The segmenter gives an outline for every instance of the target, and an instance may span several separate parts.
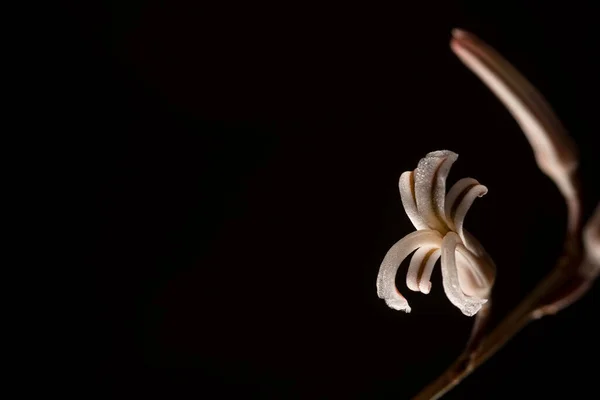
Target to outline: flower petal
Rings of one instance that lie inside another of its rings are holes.
[[[406,281],[407,286],[410,290],[415,291],[420,291],[420,281],[423,269],[426,265],[429,259],[432,252],[439,248],[439,246],[423,246],[418,249],[413,255],[409,266]]]
[[[445,222],[444,214],[445,192],[445,182],[451,166],[458,158],[457,154],[447,150],[429,152],[425,158],[421,159],[415,172],[415,192],[417,208],[420,216],[429,227],[444,234],[449,230]]]
[[[487,193],[487,189],[484,185],[477,184],[469,187],[463,192],[463,196],[455,201],[454,207],[449,216],[452,219],[454,227],[454,231],[458,233],[463,243],[469,248],[469,242],[465,238],[463,228],[464,220],[468,211],[476,198],[481,197]],[[474,249],[468,249],[474,251]]]
[[[444,213],[448,226],[453,230],[455,230],[455,226],[453,220],[453,215],[455,211],[457,205],[457,201],[463,198],[466,192],[472,187],[479,184],[479,182],[472,178],[462,178],[453,185],[449,191],[446,196]]]
[[[427,260],[422,272],[421,276],[419,279],[419,288],[422,293],[427,294],[430,292],[431,286],[430,278],[434,267],[441,254],[441,249],[439,248],[432,252]]]
[[[493,260],[478,240],[465,229],[463,229],[464,238],[463,242],[467,252],[468,251],[474,256],[479,259],[479,265],[482,271],[482,273],[491,289],[494,283],[496,274],[496,267]],[[458,246],[458,251],[461,251],[462,246]]]
[[[463,244],[458,244],[456,248],[456,254],[459,256],[456,258],[460,287],[465,295],[483,298],[488,298],[495,279],[495,266],[489,266],[486,258],[478,257],[467,249]]]
[[[468,316],[473,316],[480,310],[483,304],[487,302],[487,299],[466,296],[460,286],[456,262],[456,248],[460,241],[459,237],[455,232],[450,232],[443,238],[441,252],[442,261],[441,265],[444,290],[451,303],[460,309],[462,313]]]
[[[377,280],[377,289],[378,297],[384,299],[389,307],[399,310],[410,312],[410,308],[407,301],[398,291],[395,284],[395,279],[398,268],[404,259],[409,256],[411,252],[420,247],[425,246],[440,246],[442,242],[442,237],[438,232],[430,230],[419,230],[409,234],[395,244],[390,248],[381,264]]]
[[[428,227],[419,214],[416,203],[415,194],[415,190],[414,175],[413,171],[406,171],[400,176],[399,185],[400,193],[402,202],[405,212],[417,230],[428,229]]]

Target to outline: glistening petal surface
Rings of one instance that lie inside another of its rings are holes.
[[[385,300],[388,306],[394,309],[410,312],[410,307],[407,301],[396,288],[395,281],[396,274],[399,267],[403,260],[414,250],[422,246],[441,246],[442,238],[439,232],[431,230],[419,230],[409,234],[395,244],[390,248],[381,264],[377,280],[377,292],[379,297]]]

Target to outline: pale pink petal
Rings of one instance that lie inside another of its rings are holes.
[[[415,191],[417,208],[420,216],[429,227],[444,234],[448,231],[444,216],[445,190],[445,182],[452,163],[457,159],[458,155],[450,151],[444,150],[428,153],[424,158],[420,160],[414,176],[415,184]]]
[[[402,202],[405,212],[417,230],[428,229],[428,227],[419,214],[417,208],[415,197],[415,190],[414,175],[413,171],[406,171],[400,176],[399,185],[400,193]]]
[[[377,279],[377,292],[379,297],[385,300],[388,306],[394,309],[409,312],[411,310],[406,299],[398,291],[395,284],[395,278],[399,267],[403,260],[407,257],[416,249],[423,246],[440,246],[442,241],[441,235],[438,232],[430,230],[419,230],[409,234],[392,246],[387,253],[382,262]]]
[[[431,291],[431,284],[430,280],[433,269],[435,265],[441,254],[441,250],[438,248],[431,253],[426,262],[419,280],[419,288],[422,293],[427,294]]]
[[[458,244],[456,250],[457,258],[456,258],[459,277],[459,282],[462,290],[466,295],[484,298],[488,298],[495,279],[495,267],[489,265],[486,258],[478,257],[471,252],[462,244]]]
[[[472,178],[463,178],[458,181],[453,185],[449,191],[446,196],[444,213],[446,220],[446,222],[451,229],[455,231],[455,227],[453,219],[453,215],[456,210],[456,206],[458,205],[457,201],[462,198],[468,189],[474,186],[479,184],[479,182]]]
[[[453,163],[457,160],[459,154],[445,150],[431,153],[427,155],[442,153],[445,154],[445,159],[440,166],[437,172],[433,188],[433,197],[434,207],[436,214],[441,220],[445,222],[445,210],[446,188],[446,181]]]
[[[413,255],[410,262],[407,275],[406,282],[408,288],[413,291],[420,291],[420,277],[425,266],[429,258],[431,253],[440,246],[423,246],[418,249]]]
[[[441,265],[444,290],[450,302],[460,309],[462,313],[468,316],[472,316],[476,314],[487,300],[481,298],[468,296],[461,290],[456,263],[456,247],[460,242],[460,238],[455,232],[449,232],[443,239],[441,250]]]
[[[455,206],[455,211],[451,212],[455,232],[457,232],[463,242],[469,247],[468,241],[465,241],[465,236],[463,230],[463,226],[466,215],[472,204],[477,197],[481,197],[487,193],[487,188],[482,185],[475,185],[467,189],[462,197]]]

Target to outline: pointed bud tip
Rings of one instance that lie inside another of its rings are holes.
[[[466,37],[467,33],[463,30],[458,28],[454,28],[451,32],[452,36],[456,39],[460,39]]]

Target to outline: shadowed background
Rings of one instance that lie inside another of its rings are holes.
[[[505,315],[550,269],[561,252],[567,212],[556,186],[537,169],[528,143],[507,110],[449,50],[450,29],[457,26],[474,33],[500,51],[545,95],[580,147],[587,217],[599,198],[593,140],[598,131],[596,115],[599,64],[591,58],[598,44],[590,6],[492,3],[484,6],[452,2],[427,2],[422,5],[311,7],[304,4],[207,7],[186,1],[156,2],[132,1],[103,7],[71,6],[65,16],[56,58],[68,60],[62,73],[72,123],[65,128],[79,131],[79,150],[90,170],[84,181],[92,185],[94,249],[87,262],[95,272],[94,290],[99,300],[94,332],[101,340],[88,353],[98,369],[99,387],[113,398],[148,395],[173,398],[238,395],[255,398],[408,398],[440,374],[462,350],[473,323],[444,297],[438,264],[432,278],[432,292],[428,296],[407,291],[401,271],[396,282],[413,307],[411,315],[391,310],[376,295],[375,282],[380,262],[391,245],[414,229],[403,210],[397,186],[399,176],[428,152],[446,148],[461,155],[450,173],[449,184],[469,175],[490,189],[472,208],[465,224],[492,255],[499,269],[494,294],[495,317]],[[582,300],[561,314],[533,323],[445,398],[450,399],[565,394],[580,398],[595,389],[597,341],[599,331],[595,324],[597,287]]]

